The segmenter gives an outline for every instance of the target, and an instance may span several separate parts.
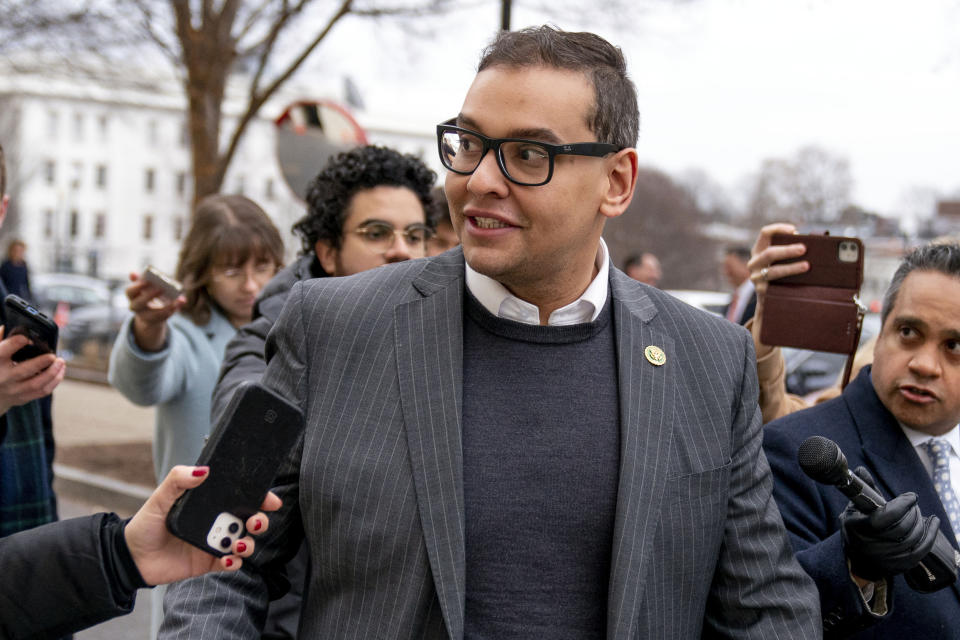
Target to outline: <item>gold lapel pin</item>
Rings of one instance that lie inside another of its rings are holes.
[[[652,364],[656,366],[663,366],[666,362],[666,356],[663,350],[656,346],[651,345],[646,347],[644,351],[644,354],[647,360]]]

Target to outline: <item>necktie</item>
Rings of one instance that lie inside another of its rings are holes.
[[[922,444],[933,464],[932,478],[936,491],[947,514],[955,535],[960,531],[960,504],[950,482],[949,461],[950,444],[939,438],[933,438]]]
[[[736,309],[739,297],[739,289],[734,291],[732,296],[727,310],[726,319],[732,322],[737,322],[738,318],[736,316]]]

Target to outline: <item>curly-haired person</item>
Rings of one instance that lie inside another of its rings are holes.
[[[293,230],[301,239],[303,252],[295,262],[278,273],[264,288],[254,310],[254,321],[240,330],[227,347],[220,379],[214,392],[213,411],[215,420],[226,406],[238,385],[245,380],[258,380],[265,368],[264,351],[266,337],[283,307],[290,290],[296,282],[317,277],[350,275],[387,264],[426,256],[428,243],[433,234],[426,212],[437,175],[416,157],[378,146],[363,146],[339,154],[330,160],[308,187],[306,197],[308,208],[306,215],[293,225]],[[271,603],[263,638],[293,638],[297,628],[307,554],[302,550],[286,568],[292,587],[288,595]]]

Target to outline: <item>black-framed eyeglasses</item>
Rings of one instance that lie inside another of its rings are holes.
[[[453,125],[456,119],[437,125],[438,148],[441,161],[446,169],[462,175],[472,174],[480,164],[488,150],[494,149],[500,170],[507,179],[516,184],[524,186],[539,186],[549,182],[553,174],[556,155],[574,155],[600,157],[620,151],[623,147],[607,143],[579,143],[555,145],[539,141],[517,138],[490,138],[471,130]]]
[[[412,224],[403,229],[397,229],[385,222],[370,222],[352,231],[359,235],[369,249],[378,254],[387,253],[395,243],[397,235],[402,235],[405,242],[411,250],[419,255],[426,255],[428,240],[433,237],[434,233],[432,229],[426,225],[420,224]]]

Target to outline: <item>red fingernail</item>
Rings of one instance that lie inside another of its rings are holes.
[[[261,521],[257,520],[253,528],[254,531],[258,531],[261,529],[262,525]]]
[[[192,472],[192,476],[196,477],[200,477],[204,476],[208,473],[209,469],[208,467],[197,467]]]
[[[227,567],[231,567],[233,564],[233,560],[229,558],[228,557],[225,561],[225,566]]]
[[[240,553],[246,551],[246,544],[243,542],[238,542],[237,545],[237,552]]]

